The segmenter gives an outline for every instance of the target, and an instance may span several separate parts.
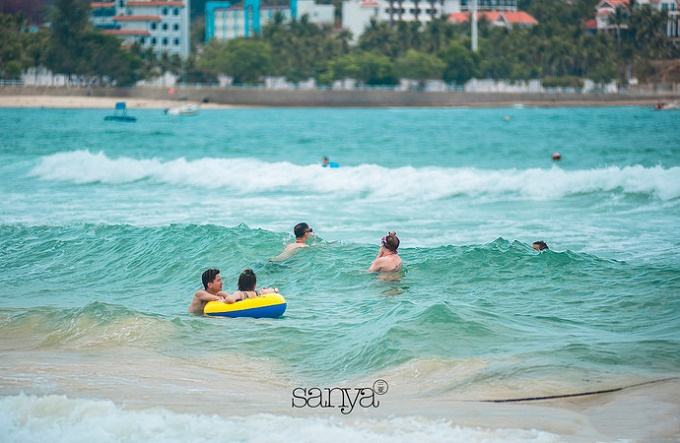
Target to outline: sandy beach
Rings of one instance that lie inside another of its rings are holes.
[[[116,102],[125,101],[128,108],[139,109],[161,109],[189,104],[199,104],[198,102],[190,101],[166,100],[139,98],[115,97],[60,96],[36,95],[0,95],[0,107],[9,108],[68,108],[72,109],[81,108],[112,109]],[[201,109],[218,109],[233,108],[236,106],[212,103],[200,103]]]

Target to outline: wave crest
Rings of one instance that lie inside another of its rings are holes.
[[[102,152],[94,153],[86,150],[59,153],[43,157],[29,175],[47,180],[86,184],[92,183],[121,184],[145,180],[160,184],[206,188],[225,188],[245,194],[263,192],[361,194],[379,198],[404,197],[439,199],[460,195],[494,195],[513,194],[532,199],[552,199],[580,193],[605,192],[620,192],[652,195],[664,200],[680,197],[680,167],[646,167],[639,165],[582,170],[566,170],[556,167],[549,169],[512,169],[486,170],[474,168],[413,167],[385,168],[371,163],[328,170],[316,164],[298,165],[287,162],[270,163],[248,158],[203,158],[192,160],[181,158],[165,161],[158,159],[111,158]],[[391,186],[398,176],[399,186]]]

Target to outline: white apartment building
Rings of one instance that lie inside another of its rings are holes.
[[[406,0],[402,1],[392,0],[347,0],[342,3],[343,28],[352,32],[355,42],[361,36],[372,19],[381,22],[394,23],[400,21],[418,21],[424,24],[434,19],[445,17],[452,13],[461,11],[461,0],[446,0],[422,1]]]
[[[90,4],[91,12],[91,21],[95,27],[101,29],[103,33],[119,36],[128,44],[138,43],[145,48],[152,48],[156,54],[166,53],[170,55],[176,54],[183,58],[187,58],[190,52],[189,39],[190,32],[189,17],[189,0],[117,0],[110,2],[94,2]]]

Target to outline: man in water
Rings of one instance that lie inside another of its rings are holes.
[[[532,243],[532,248],[537,251],[541,251],[549,249],[547,244],[543,241],[536,241]]]
[[[302,222],[297,224],[294,228],[294,234],[296,238],[295,242],[286,246],[282,253],[272,259],[274,261],[282,261],[293,256],[300,248],[309,247],[306,243],[313,234],[313,229],[306,223]]]
[[[223,283],[218,269],[209,269],[202,273],[202,282],[204,286],[204,290],[199,290],[195,293],[188,310],[190,313],[202,315],[203,314],[205,305],[210,301],[220,301],[228,303],[232,303],[238,299],[222,291]]]
[[[400,242],[395,232],[387,233],[389,234],[381,239],[381,246],[378,255],[371,265],[368,270],[370,272],[399,272],[402,268],[402,260],[398,254],[398,249]]]

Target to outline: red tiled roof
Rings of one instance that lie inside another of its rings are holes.
[[[90,3],[90,8],[94,9],[103,8],[111,8],[115,6],[115,2],[92,2],[94,3]]]
[[[448,21],[454,23],[463,23],[468,21],[469,17],[469,13],[457,12],[453,12],[455,13],[451,13],[448,17]]]
[[[534,17],[527,13],[523,11],[506,11],[502,13],[505,17],[511,24],[536,25],[539,23]]]
[[[594,19],[590,19],[585,22],[585,27],[590,30],[597,29],[597,21]]]
[[[140,0],[136,1],[128,1],[126,6],[131,7],[167,6],[172,7],[183,7],[186,5],[181,1],[171,1],[153,0],[145,1]]]
[[[362,0],[360,7],[368,8],[379,7],[379,2],[376,0]]]
[[[629,6],[629,0],[603,0],[598,3],[597,8],[601,8],[603,4],[603,3],[607,3],[614,8],[620,7],[622,6],[626,7]]]
[[[161,17],[157,15],[121,15],[113,17],[113,21],[124,21],[122,22],[129,21],[161,21]]]
[[[149,31],[144,30],[140,30],[130,29],[129,30],[123,29],[113,29],[111,30],[105,30],[101,31],[105,34],[112,35],[119,35],[142,36],[148,36],[150,35]]]
[[[523,11],[483,11],[478,14],[479,18],[482,18],[490,22],[495,22],[502,19],[513,25],[535,25],[539,23],[533,16]],[[470,12],[457,12],[449,15],[448,17],[448,21],[454,23],[463,23],[468,21],[470,17]]]

